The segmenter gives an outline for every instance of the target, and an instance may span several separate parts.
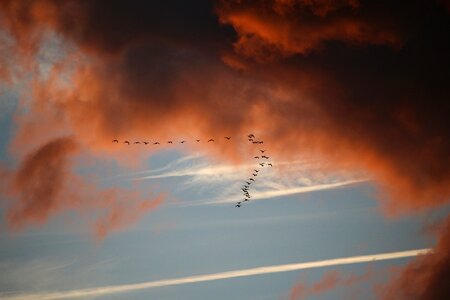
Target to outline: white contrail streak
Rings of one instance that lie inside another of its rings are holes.
[[[251,200],[256,200],[267,199],[297,194],[326,190],[341,188],[351,185],[362,183],[368,181],[368,179],[360,179],[356,180],[351,180],[332,183],[311,185],[312,186],[306,186],[290,188],[287,188],[279,190],[273,190],[258,192],[253,192]],[[206,202],[202,202],[199,204],[222,204],[235,202],[243,197],[240,196],[239,197],[235,197],[219,200],[210,201]]]
[[[203,282],[209,281],[251,276],[307,269],[341,265],[387,260],[410,257],[427,254],[431,253],[431,249],[417,249],[414,250],[350,257],[309,262],[269,266],[231,271],[202,275],[191,276],[179,278],[145,282],[141,283],[100,287],[68,291],[41,293],[25,294],[7,295],[3,294],[5,300],[44,300],[67,299],[82,297],[97,296],[120,293],[152,288]]]

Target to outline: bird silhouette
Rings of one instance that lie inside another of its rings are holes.
[[[150,143],[146,141],[145,141],[142,142],[146,145]]]
[[[249,199],[247,198],[242,201],[246,202],[250,200]]]
[[[268,163],[268,166],[272,167],[274,166],[270,163]]]
[[[252,134],[249,134],[248,136],[249,138],[253,138],[256,137]]]
[[[235,207],[239,207],[237,208],[241,207],[241,204],[236,204]]]
[[[116,139],[115,139],[111,142],[116,143],[120,142]]]
[[[264,163],[260,163],[259,165],[262,165],[260,166],[264,167]]]
[[[230,137],[224,137],[225,139],[230,140],[232,138]]]
[[[260,170],[254,169],[254,170],[257,174],[259,171]]]
[[[185,143],[187,141],[182,140],[184,141],[180,141],[181,144]]]
[[[258,175],[254,173],[251,175],[256,176]]]
[[[198,140],[197,138],[196,142],[200,142],[199,138]]]
[[[254,141],[251,143],[255,144],[258,144],[258,141]]]
[[[259,159],[259,156],[256,156],[253,158],[258,159]]]
[[[209,139],[208,142],[214,142],[214,139]]]
[[[249,178],[249,180],[254,181],[256,181],[252,178]]]
[[[155,145],[159,145],[161,143],[157,142],[152,143]]]
[[[173,141],[169,141],[166,143],[171,144],[173,143]]]
[[[261,158],[269,159],[269,157],[264,155],[260,157],[263,157]]]
[[[250,185],[252,183],[250,182],[246,181],[247,185]]]
[[[134,142],[134,144],[141,144],[139,143],[141,142],[138,141]]]
[[[258,141],[258,144],[263,144],[265,142],[261,141]]]
[[[124,144],[126,144],[130,145],[130,142],[128,141],[124,141]]]
[[[261,153],[263,153],[267,150],[260,150]]]

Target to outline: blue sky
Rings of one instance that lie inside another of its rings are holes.
[[[101,174],[106,185],[127,185],[134,180],[139,185],[150,185],[166,192],[168,200],[161,207],[145,216],[135,225],[110,235],[101,241],[96,241],[89,229],[78,222],[77,216],[69,212],[51,218],[47,224],[16,233],[2,232],[0,249],[2,274],[0,285],[2,292],[32,293],[38,291],[60,291],[112,285],[119,285],[244,269],[249,268],[418,249],[433,247],[435,240],[423,231],[423,227],[442,216],[443,212],[436,211],[393,218],[387,218],[381,211],[373,182],[363,176],[360,182],[320,190],[321,184],[331,182],[347,182],[351,178],[359,178],[344,172],[323,172],[318,161],[300,161],[283,170],[262,170],[259,185],[254,189],[283,191],[306,186],[319,186],[319,190],[267,198],[255,199],[239,208],[222,200],[236,197],[247,167],[237,167],[210,160],[198,153],[185,153],[172,150],[157,153],[147,163],[154,168],[142,167],[127,173],[116,168],[93,168]],[[291,288],[300,281],[314,283],[327,271],[336,270],[346,276],[366,273],[369,267],[376,271],[367,280],[310,297],[314,299],[334,299],[354,293],[375,299],[374,287],[378,284],[386,283],[391,275],[390,267],[405,265],[409,258],[255,276],[140,290],[116,295],[110,294],[97,298],[112,299],[173,299],[180,295],[185,299],[284,299],[288,299]],[[255,160],[250,159],[249,165],[255,164]]]

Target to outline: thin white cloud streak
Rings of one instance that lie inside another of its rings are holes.
[[[397,252],[386,253],[325,260],[309,262],[269,266],[216,273],[210,274],[191,276],[179,278],[154,281],[132,284],[118,285],[58,292],[46,293],[39,293],[15,295],[4,295],[4,300],[31,300],[29,299],[39,300],[73,299],[74,298],[98,296],[121,293],[153,288],[204,282],[234,278],[244,277],[284,272],[341,265],[353,264],[411,257],[420,255],[431,254],[431,249],[420,249]]]
[[[180,169],[153,175],[143,176],[131,178],[130,180],[146,180],[168,178],[172,177],[195,176],[227,175],[231,174],[233,178],[241,178],[243,173],[244,175],[248,170],[259,166],[254,163],[250,164],[234,165],[225,165],[205,166],[206,162],[198,162],[197,165],[191,166],[187,168]],[[279,166],[284,165],[303,165],[309,162],[305,160],[295,160],[297,161],[282,162],[278,162],[275,164]],[[181,160],[176,163],[167,166],[157,170],[149,171],[149,173],[157,173],[158,171],[167,170],[171,167],[175,167]],[[196,156],[193,158],[199,158],[202,156]]]
[[[252,195],[251,201],[267,199],[292,195],[297,194],[308,193],[318,191],[334,189],[342,188],[348,186],[366,182],[369,180],[367,179],[359,179],[357,180],[351,180],[332,183],[324,184],[319,184],[308,186],[297,187],[278,190],[273,190],[258,192],[254,192],[250,195]],[[244,197],[240,196],[238,197],[230,197],[225,199],[210,201],[203,201],[198,204],[219,204],[232,203],[238,201]]]
[[[164,166],[156,169],[150,169],[134,172],[123,174],[112,176],[105,179],[107,180],[119,178],[124,178],[136,176],[136,175],[151,174],[163,172],[177,167],[183,163],[196,160],[195,159],[203,158],[203,155],[196,153],[195,154],[181,157],[181,158],[174,160],[176,161],[171,162]],[[135,178],[130,178],[133,179]]]
[[[278,176],[274,177],[274,173],[272,168],[265,168],[263,176],[259,180],[258,186],[264,186],[272,189],[267,189],[263,191],[253,190],[251,194],[253,200],[265,200],[273,198],[318,191],[342,188],[352,185],[370,181],[366,178],[349,179],[331,182],[323,182],[324,179],[319,179],[313,177],[309,178],[306,174],[311,170],[311,166],[315,167],[319,167],[320,163],[309,160],[297,160],[295,161],[285,161],[276,163],[277,166],[286,165],[289,167],[284,171],[298,173],[301,179],[305,181],[300,186],[291,184],[286,185],[282,183],[283,179]],[[180,167],[180,162],[185,162],[202,156],[193,156],[187,159],[181,159],[167,166],[153,172],[149,175],[129,178],[129,180],[148,180],[187,176],[194,177],[194,182],[203,184],[222,183],[227,180],[231,182],[245,178],[251,168],[255,168],[255,164],[246,164],[237,166],[233,165],[218,165],[208,166],[206,161],[193,161],[191,165]],[[183,206],[190,206],[232,203],[243,199],[242,195],[240,193],[232,195],[224,195],[215,199],[192,201],[183,204]]]

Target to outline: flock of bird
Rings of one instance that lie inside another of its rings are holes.
[[[123,141],[123,144],[131,145],[132,144],[143,144],[147,145],[151,143],[150,141],[139,141],[131,142],[127,140]],[[151,144],[155,145],[160,145],[162,144],[158,141],[156,141]],[[182,140],[177,143],[183,144],[187,142],[186,140]],[[114,143],[119,143],[119,140],[115,139],[111,142]],[[171,140],[167,141],[167,144],[171,144],[175,143]],[[215,142],[215,140],[214,139],[210,139],[206,142]],[[232,138],[230,137],[223,137],[227,140],[229,140]],[[201,140],[199,139],[194,140],[197,142],[201,142]]]
[[[244,202],[249,202],[252,197],[250,193],[250,186],[256,182],[256,178],[261,170],[261,168],[268,167],[273,167],[272,163],[268,161],[271,158],[265,154],[266,150],[259,149],[259,153],[253,158],[258,160],[258,163],[256,169],[254,169],[250,177],[246,180],[244,185],[241,188],[244,196],[244,200],[238,201],[234,206],[240,208]],[[146,145],[150,144],[157,145],[161,145],[160,141],[149,142],[151,141],[137,141],[131,142],[126,140],[121,143],[129,145],[134,144],[142,144]],[[255,144],[264,144],[264,142],[256,139],[254,134],[249,134],[247,137],[249,142]],[[185,140],[182,140],[177,142],[180,144],[183,144],[189,142]],[[111,143],[119,143],[119,139],[114,139]],[[208,143],[216,141],[212,138],[207,140]],[[165,143],[170,144],[174,144],[174,141],[170,140]],[[225,135],[224,139],[231,140],[231,137]],[[196,138],[195,142],[199,143],[201,140]]]
[[[272,163],[268,161],[271,158],[265,154],[266,150],[259,149],[259,153],[253,158],[258,160],[257,167],[253,171],[250,177],[246,180],[244,185],[241,188],[244,196],[244,200],[238,201],[234,206],[240,208],[242,204],[246,202],[249,202],[252,197],[250,193],[250,189],[251,185],[255,183],[261,169],[265,167],[273,167]],[[248,141],[254,144],[263,144],[264,142],[255,139],[255,135],[249,133],[248,137]]]

